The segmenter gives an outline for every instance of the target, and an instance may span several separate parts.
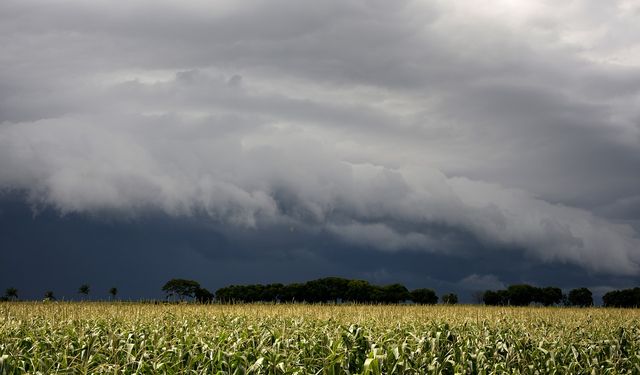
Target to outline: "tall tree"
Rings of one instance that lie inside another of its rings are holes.
[[[80,286],[78,290],[78,293],[84,295],[85,297],[88,296],[88,295],[90,291],[90,287],[88,284],[84,284]]]
[[[53,292],[49,290],[44,293],[44,299],[48,301],[54,301],[56,299]]]
[[[537,300],[545,306],[549,306],[553,305],[558,304],[562,301],[562,297],[563,297],[561,289],[556,287],[546,287],[539,290],[539,296]]]
[[[163,291],[167,294],[167,298],[176,295],[182,300],[186,297],[194,298],[196,293],[199,288],[200,290],[200,285],[197,281],[182,279],[171,279],[162,287],[162,291]]]
[[[387,286],[382,287],[382,302],[389,303],[398,303],[402,302],[411,298],[411,296],[408,290],[404,285],[398,284],[385,285]]]
[[[484,305],[497,306],[504,306],[509,304],[509,293],[505,290],[498,290],[496,291],[488,290],[484,292],[483,299]]]
[[[347,284],[346,290],[344,292],[344,299],[348,301],[361,303],[370,301],[373,299],[374,289],[372,285],[368,282],[364,280],[349,280]]]
[[[538,289],[530,285],[524,284],[518,284],[514,285],[510,285],[507,290],[509,297],[509,303],[514,306],[527,306],[533,302],[538,296]]]
[[[458,299],[457,295],[453,293],[449,293],[442,296],[442,300],[443,304],[453,305],[458,303]]]
[[[8,288],[7,288],[5,292],[5,297],[9,300],[17,300],[18,298],[18,291],[16,288],[12,287]]]
[[[568,301],[570,305],[574,306],[585,307],[592,306],[593,304],[592,292],[586,288],[578,288],[570,291],[568,297]]]
[[[436,304],[438,301],[438,297],[435,292],[431,289],[423,288],[419,288],[421,289],[416,289],[411,292],[411,299],[414,303],[419,304]]]
[[[632,289],[616,290],[611,291],[604,294],[603,299],[603,303],[605,307],[640,307],[640,288],[637,287]]]
[[[109,289],[109,294],[110,294],[112,299],[115,299],[118,293],[118,289],[115,287],[113,287]]]
[[[214,298],[214,294],[212,293],[208,290],[204,288],[199,288],[195,291],[194,295],[195,299],[200,303],[209,303],[213,302]]]

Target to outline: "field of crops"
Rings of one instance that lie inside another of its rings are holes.
[[[636,310],[544,308],[512,308],[457,306],[335,306],[301,305],[160,305],[129,303],[0,303],[0,374],[49,373],[191,373],[234,374],[253,373],[286,374],[377,374],[385,373],[420,374],[426,373],[459,374],[519,373],[524,374],[546,373],[599,374],[640,373],[640,313]]]

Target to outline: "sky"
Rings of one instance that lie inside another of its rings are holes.
[[[611,289],[640,286],[640,2],[619,0],[520,1],[405,0],[137,1],[7,0],[0,5],[0,288],[16,287],[23,298],[39,298],[49,289],[60,298],[78,298],[78,285],[90,284],[92,298],[106,298],[108,287],[117,286],[123,299],[158,298],[162,284],[172,277],[195,279],[211,291],[229,284],[297,282],[328,276],[364,279],[377,284],[402,283],[411,289],[421,287],[459,294],[462,301],[472,302],[478,291],[520,283],[564,288],[589,287],[596,297]]]

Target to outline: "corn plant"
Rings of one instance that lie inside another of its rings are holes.
[[[44,302],[0,303],[0,374],[134,374],[485,374],[640,374],[640,314],[637,310],[544,308],[511,308],[468,306],[400,306],[271,304],[217,305],[118,303],[68,303]]]

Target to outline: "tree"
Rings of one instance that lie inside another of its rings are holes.
[[[17,300],[18,298],[18,291],[16,288],[10,287],[11,288],[7,288],[5,292],[5,296],[7,300]]]
[[[115,287],[113,287],[109,289],[109,293],[112,297],[112,299],[115,299],[118,293],[118,289]]]
[[[400,284],[393,284],[385,286],[373,285],[363,280],[352,280],[336,277],[328,277],[309,281],[285,285],[279,284],[230,285],[216,290],[215,295],[216,300],[224,302],[286,301],[329,302],[348,301],[362,303],[399,303],[413,298],[406,287]],[[437,303],[437,296],[434,303]]]
[[[458,299],[457,295],[453,293],[449,293],[442,296],[442,300],[443,304],[453,305],[458,303]]]
[[[344,299],[349,301],[356,302],[367,302],[371,300],[373,293],[373,287],[367,281],[363,280],[348,280],[347,287],[344,293]]]
[[[54,295],[53,291],[46,291],[44,294],[44,299],[47,301],[54,301],[56,299]]]
[[[227,303],[234,302],[236,301],[234,290],[234,286],[233,285],[217,289],[215,295],[219,301]]]
[[[303,292],[305,300],[312,302],[336,302],[340,299],[345,299],[345,294],[348,288],[349,280],[336,277],[327,277],[321,279],[313,280],[306,282],[303,286],[304,291]]]
[[[199,288],[195,291],[194,295],[196,300],[200,303],[209,303],[213,302],[214,298],[214,294],[208,291],[207,289],[203,288]]]
[[[438,301],[438,297],[434,291],[430,289],[424,288],[419,288],[421,289],[416,289],[411,292],[411,300],[417,304],[436,304]]]
[[[486,290],[483,296],[483,301],[485,305],[496,306],[504,306],[509,304],[509,295],[507,290],[496,290],[498,291]]]
[[[178,296],[180,300],[183,300],[185,297],[194,298],[196,291],[200,288],[200,284],[196,281],[183,279],[171,279],[162,287],[162,291],[163,291],[167,294],[167,298],[174,295]]]
[[[539,290],[539,295],[537,301],[545,306],[549,306],[561,303],[563,297],[562,290],[556,287],[546,287]]]
[[[530,285],[524,284],[519,284],[515,285],[510,285],[507,290],[509,297],[509,303],[514,306],[528,306],[532,302],[537,299],[538,289]]]
[[[292,302],[299,301],[304,301],[304,296],[302,292],[303,288],[303,284],[297,283],[294,283],[283,286],[282,291],[281,300],[286,301]],[[218,300],[227,300],[229,299],[224,299],[219,296],[216,291],[216,296]]]
[[[562,289],[555,287],[538,288],[527,284],[510,285],[506,290],[499,290],[495,291],[487,290],[483,296],[483,300],[486,305],[503,305],[526,306],[534,302],[548,306],[561,303],[563,299]]]
[[[411,295],[406,287],[400,284],[393,284],[382,287],[383,298],[383,302],[388,303],[398,303],[410,299]]]
[[[88,284],[84,284],[79,287],[78,292],[80,294],[84,294],[82,295],[86,296],[89,294],[90,290],[90,286]]]
[[[632,289],[616,290],[608,292],[603,296],[603,305],[606,307],[640,307],[640,288],[637,287]]]
[[[586,288],[578,288],[570,291],[568,297],[569,304],[573,306],[585,307],[592,306],[593,304],[592,292]]]

